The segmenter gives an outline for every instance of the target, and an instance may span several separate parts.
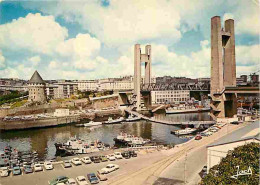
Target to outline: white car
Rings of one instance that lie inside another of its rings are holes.
[[[88,185],[88,183],[85,177],[83,176],[80,176],[76,177],[76,180],[79,185]]]
[[[52,170],[54,168],[51,162],[45,162],[44,164],[44,168],[47,170]]]
[[[66,184],[67,185],[77,185],[77,183],[73,178],[69,178]]]
[[[0,170],[0,176],[3,177],[7,177],[9,175],[9,171],[8,167],[2,167]]]
[[[92,163],[91,159],[88,157],[84,157],[80,160],[86,164],[88,164]]]
[[[108,156],[107,154],[107,158],[111,161],[115,161],[116,159],[114,154],[109,154]]]
[[[82,163],[79,158],[73,158],[72,161],[73,164],[77,166],[77,165],[81,165]]]
[[[121,152],[115,152],[114,155],[115,153],[115,158],[118,159],[123,159],[123,155],[122,157]]]
[[[42,171],[43,171],[43,168],[41,164],[35,164],[34,166],[34,170],[35,172]]]
[[[114,171],[118,169],[119,169],[119,165],[113,164],[108,164],[106,167],[101,169],[100,171],[102,174],[106,174]]]

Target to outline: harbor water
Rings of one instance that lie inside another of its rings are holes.
[[[80,138],[90,142],[97,140],[107,144],[114,145],[113,139],[121,132],[125,132],[131,134],[151,140],[161,144],[179,144],[187,141],[189,138],[180,138],[170,133],[173,130],[177,130],[181,128],[175,126],[159,124],[141,120],[142,121],[124,123],[120,124],[106,125],[102,125],[89,128],[83,127],[75,127],[75,125],[69,125],[61,127],[46,128],[25,130],[14,131],[0,132],[0,150],[4,149],[5,146],[9,145],[21,151],[37,151],[40,158],[45,159],[51,159],[55,157],[56,149],[53,143],[60,142],[66,142],[69,138],[74,137]],[[155,115],[156,119],[163,119],[175,122],[194,121],[206,121],[211,119],[207,112],[202,113],[176,114],[169,115],[161,114]]]

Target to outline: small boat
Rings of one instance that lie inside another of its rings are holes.
[[[136,136],[121,132],[116,138],[114,138],[115,143],[118,144],[129,145],[133,146],[140,145],[144,145],[150,142],[150,140],[148,139],[144,139],[141,137],[136,137]]]
[[[170,132],[173,133],[176,135],[185,135],[190,134],[196,131],[198,129],[192,128],[186,128],[184,129]]]
[[[88,123],[81,124],[77,124],[74,126],[83,127],[90,127],[100,125],[102,125],[102,122],[97,122],[91,121]]]
[[[125,118],[121,117],[119,118],[114,120],[112,119],[114,118],[110,117],[109,116],[108,121],[105,121],[104,124],[113,124],[120,123],[125,120],[123,119]]]
[[[141,117],[135,116],[133,116],[132,114],[124,121],[128,122],[141,120]]]

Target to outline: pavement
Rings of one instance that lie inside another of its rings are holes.
[[[31,174],[24,174],[17,176],[11,176],[3,178],[0,178],[0,185],[46,185],[50,181],[58,176],[64,175],[74,179],[78,176],[82,175],[86,176],[89,172],[95,172],[110,163],[119,165],[120,169],[107,175],[108,181],[99,183],[99,184],[124,185],[148,185],[155,184],[153,185],[184,184],[184,180],[188,184],[196,184],[199,182],[200,178],[198,174],[206,163],[206,146],[209,144],[214,142],[220,138],[231,133],[239,128],[244,127],[248,123],[244,123],[239,125],[227,125],[209,137],[204,137],[200,140],[191,140],[183,144],[177,145],[173,149],[165,150],[143,150],[138,153],[138,157],[134,158],[117,160],[113,162],[105,162],[94,164],[83,164],[80,166],[74,166],[65,170],[61,164],[54,164],[54,170],[39,172],[35,172]],[[114,151],[106,151],[106,153],[111,153]],[[79,156],[83,157],[84,155]]]

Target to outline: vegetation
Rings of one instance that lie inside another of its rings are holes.
[[[220,164],[216,165],[210,169],[209,174],[207,174],[205,178],[202,180],[201,184],[211,185],[220,184],[231,184],[236,185],[240,184],[257,185],[259,184],[259,150],[260,144],[258,143],[251,143],[238,147],[231,151],[229,151],[227,156],[221,160]],[[244,170],[248,170],[250,166],[252,171],[252,175],[243,175],[239,176],[236,178],[232,178],[232,176],[237,174],[237,166],[239,166],[239,171]]]
[[[20,99],[20,97],[28,95],[28,92],[22,93],[21,93],[17,91],[11,91],[10,93],[6,95],[0,96],[0,105],[2,105],[6,103],[14,103],[20,101],[19,97]]]
[[[15,102],[15,103],[11,105],[11,109],[23,106],[27,101],[28,100],[20,100],[22,101]]]

